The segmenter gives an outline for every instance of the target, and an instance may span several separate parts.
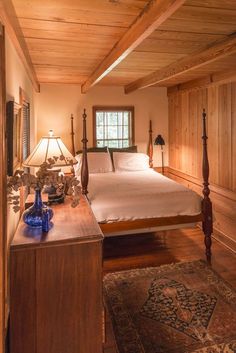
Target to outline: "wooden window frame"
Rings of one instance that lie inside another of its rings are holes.
[[[6,107],[7,120],[6,122],[7,144],[7,172],[8,176],[14,175],[15,171],[21,167],[21,106],[17,103],[12,100],[7,102]],[[14,143],[16,144],[14,148]]]
[[[135,111],[134,106],[93,106],[93,147],[97,147],[96,144],[97,141],[96,136],[96,112],[99,111],[105,111],[109,112],[120,111],[130,111],[132,115],[131,129],[132,135],[131,140],[133,146],[135,143]]]

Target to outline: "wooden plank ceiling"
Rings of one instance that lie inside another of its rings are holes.
[[[31,59],[39,83],[70,83],[83,84],[109,54],[111,50],[137,19],[150,2],[149,0],[12,0],[16,13]],[[204,50],[218,42],[225,40],[236,31],[236,0],[187,0],[140,44],[102,79],[98,84],[107,85],[129,85],[133,82],[146,76],[195,53]],[[156,84],[162,86],[170,86],[202,77],[206,75],[227,70],[236,70],[236,53],[230,54],[202,66]]]

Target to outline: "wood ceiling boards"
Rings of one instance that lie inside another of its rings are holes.
[[[37,77],[39,82],[70,83],[82,84],[88,82],[88,88],[95,83],[101,73],[96,72],[97,67],[107,58],[112,49],[127,32],[136,19],[142,12],[149,2],[148,0],[12,0]],[[161,24],[126,57],[107,74],[105,65],[103,69],[107,75],[98,83],[104,85],[128,85],[133,82],[195,53],[204,50],[218,42],[226,39],[236,31],[236,0],[187,0]],[[218,72],[228,69],[236,69],[234,55],[227,57],[182,74],[175,78],[170,78],[159,85],[169,86],[195,79],[211,73]]]

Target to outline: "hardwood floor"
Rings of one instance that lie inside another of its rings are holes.
[[[191,261],[201,259],[205,259],[203,237],[202,231],[196,227],[195,229],[177,230],[155,233],[117,237],[111,238],[105,238],[104,243],[104,274],[110,272],[126,270],[133,268],[153,266],[158,266],[170,263],[184,261]],[[216,271],[236,289],[236,275],[235,271],[236,265],[236,255],[220,243],[213,239],[212,251],[213,255],[212,260],[212,268]],[[104,353],[118,353],[110,320],[108,315],[106,315],[106,342],[104,348]]]

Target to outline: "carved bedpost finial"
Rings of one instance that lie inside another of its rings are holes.
[[[210,199],[209,196],[210,192],[209,185],[209,165],[207,147],[207,138],[208,140],[206,129],[206,113],[204,108],[203,110],[202,116],[203,120],[203,133],[202,137],[203,143],[203,161],[202,165],[203,183],[203,194],[202,207],[203,219],[202,226],[205,237],[206,254],[207,260],[210,264],[211,260],[211,237],[213,230],[212,204]]]
[[[87,196],[88,192],[87,186],[88,188],[89,174],[88,170],[87,151],[87,141],[88,143],[87,137],[86,118],[87,118],[86,109],[84,109],[83,116],[83,137],[82,141],[81,141],[83,145],[82,150],[82,160],[81,175],[82,193],[83,194]]]
[[[152,128],[152,122],[150,119],[149,124],[149,139],[148,150],[149,160],[149,164],[150,168],[153,168],[153,148],[152,133],[153,133]]]

